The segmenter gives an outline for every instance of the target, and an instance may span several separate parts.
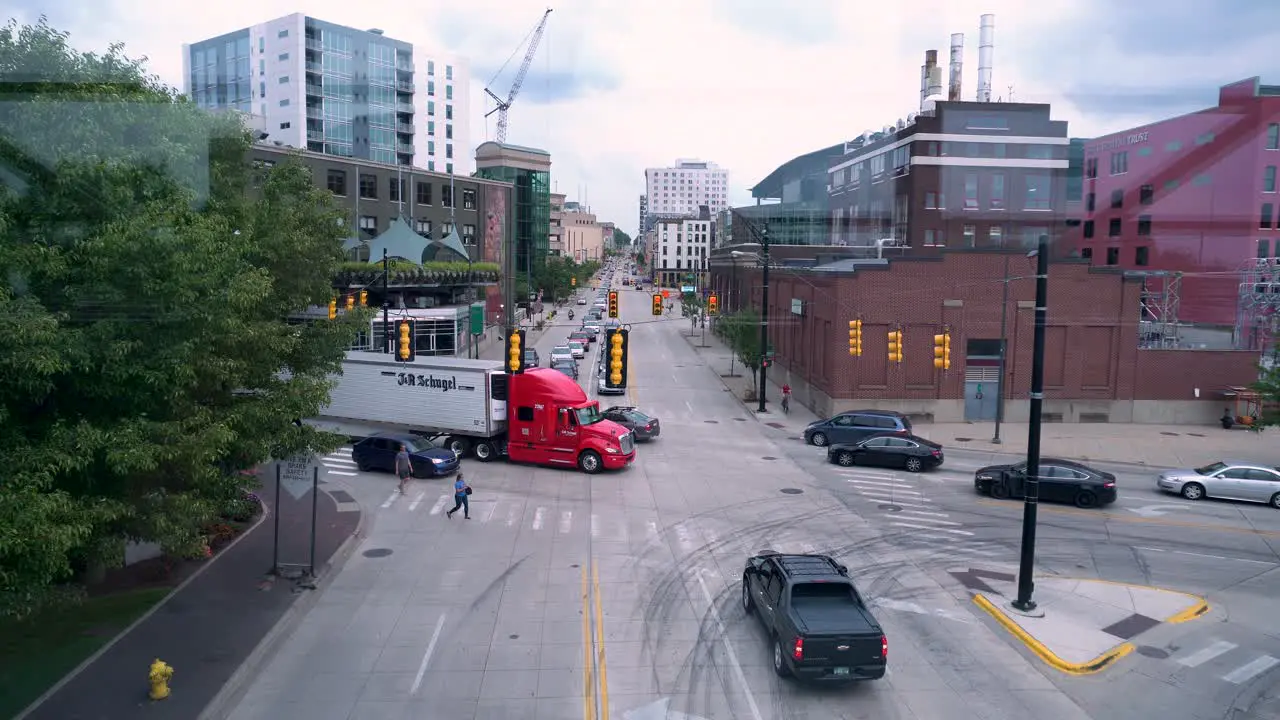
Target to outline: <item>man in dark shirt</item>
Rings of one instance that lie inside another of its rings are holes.
[[[412,474],[412,466],[406,445],[400,444],[395,463],[397,475],[399,479],[399,492],[404,495],[406,483]]]

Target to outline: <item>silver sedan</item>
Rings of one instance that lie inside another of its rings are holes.
[[[1263,463],[1234,462],[1216,462],[1200,468],[1168,471],[1159,476],[1156,483],[1159,489],[1166,492],[1179,494],[1188,499],[1216,498],[1266,503],[1280,510],[1280,468],[1267,466]]]

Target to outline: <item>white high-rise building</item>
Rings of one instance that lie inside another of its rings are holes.
[[[394,164],[412,165],[434,171],[469,175],[473,168],[473,151],[469,135],[469,75],[466,60],[385,36],[380,29],[357,30],[296,13],[183,46],[184,90],[199,106],[211,109],[232,109],[257,116],[268,141],[324,153]]]
[[[645,170],[645,181],[648,215],[654,217],[698,216],[700,206],[707,206],[713,216],[721,210],[728,208],[728,173],[714,163],[691,159],[678,159],[673,167],[659,168],[649,168]]]
[[[655,282],[664,287],[678,287],[691,284],[703,288],[708,278],[708,255],[712,247],[712,222],[709,218],[684,217],[680,218],[660,218],[655,221],[654,230],[656,251],[652,259]]]

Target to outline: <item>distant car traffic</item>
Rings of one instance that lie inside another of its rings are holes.
[[[549,361],[550,365],[554,366],[558,360],[567,360],[572,361],[573,357],[570,345],[566,344],[557,346],[552,349],[550,354]]]
[[[1074,461],[1052,458],[1042,458],[1040,464],[1039,481],[1039,501],[1073,504],[1081,508],[1099,507],[1115,502],[1117,495],[1115,476]],[[1010,465],[993,465],[979,469],[975,474],[975,490],[981,494],[987,494],[997,499],[1014,498],[1024,498],[1027,479],[1027,468],[1026,461]]]
[[[637,440],[644,441],[652,440],[658,437],[661,431],[659,419],[648,415],[630,406],[613,406],[603,411],[604,417],[625,427],[632,431]]]
[[[1159,475],[1156,483],[1158,488],[1165,492],[1179,494],[1190,500],[1213,498],[1266,503],[1280,510],[1280,468],[1252,462],[1233,461],[1229,462],[1215,462],[1199,468],[1167,471]]]
[[[891,434],[872,436],[859,442],[851,444],[837,443],[828,447],[828,461],[846,467],[862,465],[903,468],[911,472],[919,472],[933,469],[943,464],[944,458],[942,446],[919,436],[911,435],[902,436]]]
[[[576,340],[571,340],[568,346],[573,358],[576,359],[585,357],[586,347],[583,342]]]
[[[540,359],[537,350],[532,348],[526,348],[524,351],[524,363],[526,367],[540,367]]]
[[[579,376],[579,364],[570,357],[568,358],[553,359],[550,364],[551,369],[558,371],[573,379],[577,380]]]
[[[587,305],[587,298],[584,296],[579,296],[577,299],[576,304],[580,306],[584,306]]]
[[[571,332],[568,338],[569,341],[578,341],[587,344],[593,342],[596,338],[594,333],[584,329],[580,329]]]
[[[458,455],[451,450],[432,446],[426,440],[410,434],[382,433],[361,440],[352,447],[352,458],[359,470],[395,472],[395,458],[402,443],[409,454],[415,478],[437,477],[450,474],[457,470],[460,464]]]
[[[903,436],[911,435],[912,424],[906,416],[896,412],[881,410],[859,410],[840,413],[830,418],[813,422],[804,429],[803,438],[806,443],[822,447],[834,443],[849,444],[858,442],[870,436],[891,433]]]

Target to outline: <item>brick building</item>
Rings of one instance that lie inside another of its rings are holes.
[[[1008,276],[1006,418],[1014,422],[1027,419],[1033,331],[1034,260],[1021,251],[948,250],[931,255],[880,260],[819,258],[811,254],[817,249],[791,246],[773,249],[769,315],[772,341],[777,359],[771,377],[791,383],[798,399],[823,415],[863,407],[891,409],[940,423],[995,418],[1001,331],[1001,287]],[[1046,419],[1051,421],[1185,423],[1212,423],[1222,411],[1221,389],[1248,384],[1257,379],[1258,352],[1240,351],[1139,349],[1141,279],[1135,272],[1091,267],[1087,260],[1069,259],[1051,263],[1046,366]],[[750,246],[735,246],[712,254],[712,287],[728,300],[726,307],[759,307],[761,277]],[[933,368],[933,336],[947,328],[952,336],[952,364],[946,373]],[[863,320],[863,355],[851,358],[848,351],[848,322]],[[904,332],[903,363],[887,362],[887,333],[892,329]]]

